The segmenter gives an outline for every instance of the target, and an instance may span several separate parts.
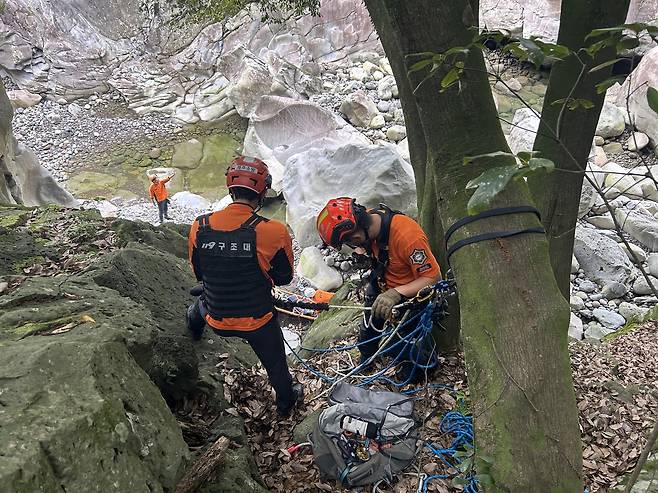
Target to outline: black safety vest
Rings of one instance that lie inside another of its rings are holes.
[[[196,245],[199,256],[204,292],[205,305],[212,318],[218,320],[224,318],[261,317],[274,310],[271,290],[273,285],[263,272],[258,261],[256,227],[262,221],[268,221],[255,213],[237,229],[230,231],[213,230],[209,223],[210,213],[197,218],[199,226]]]
[[[394,210],[384,204],[379,204],[379,209],[371,212],[378,214],[382,218],[380,233],[376,240],[379,250],[377,257],[374,256],[372,250],[368,251],[372,258],[371,272],[369,278],[369,291],[373,294],[381,293],[385,285],[385,272],[389,262],[389,248],[390,228],[394,215],[404,214],[400,211]]]

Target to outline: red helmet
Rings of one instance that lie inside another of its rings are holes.
[[[357,229],[359,223],[356,209],[361,207],[356,204],[356,200],[348,197],[342,197],[331,199],[318,215],[316,224],[318,232],[324,243],[335,248],[340,248],[346,237]]]
[[[264,195],[267,189],[271,187],[272,179],[267,166],[262,160],[254,157],[238,156],[233,161],[226,171],[226,184],[229,190],[233,187],[241,187],[246,188],[255,192],[259,195]]]

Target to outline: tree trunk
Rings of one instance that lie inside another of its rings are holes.
[[[218,466],[224,461],[226,452],[230,445],[230,440],[225,437],[220,437],[204,454],[197,459],[179,482],[176,488],[176,493],[192,493],[196,492]]]
[[[442,223],[439,215],[436,210],[436,197],[433,183],[434,177],[434,168],[426,166],[427,158],[427,144],[416,104],[414,100],[413,89],[408,78],[395,77],[401,99],[401,104],[404,115],[411,162],[414,171],[417,193],[418,215],[419,222],[425,231],[434,233],[429,235],[430,246],[437,259],[445,278],[448,268]],[[449,314],[441,323],[441,328],[437,328],[433,334],[437,344],[438,351],[442,354],[454,353],[459,348],[460,334],[459,298],[456,296],[450,299],[450,307]],[[405,72],[404,59],[388,59],[395,73]],[[393,24],[385,17],[378,29],[383,30],[393,29]]]
[[[568,306],[558,289],[550,264],[547,241],[542,234],[524,234],[512,238],[478,243],[464,247],[452,256],[451,263],[460,293],[461,322],[475,425],[477,455],[490,457],[493,463],[477,462],[479,472],[490,474],[494,484],[479,486],[487,491],[524,492],[533,491],[581,493],[583,489],[581,446],[577,411],[567,347]],[[477,5],[476,0],[365,0],[395,74],[404,108],[415,107],[421,124],[409,127],[407,132],[422,132],[427,145],[423,210],[430,210],[429,196],[441,225],[449,225],[467,215],[466,206],[470,193],[465,188],[466,183],[486,169],[486,165],[462,165],[463,157],[496,151],[510,152],[498,121],[481,51],[472,50],[466,61],[466,70],[459,84],[441,94],[440,87],[441,73],[426,82],[413,94],[402,90],[402,86],[416,87],[423,77],[423,73],[408,74],[407,69],[415,60],[406,55],[422,52],[442,52],[454,46],[466,46],[472,41]],[[485,232],[528,228],[539,225],[536,217],[529,214],[516,214],[478,221],[461,228],[454,236],[453,241]],[[528,188],[522,181],[506,187],[490,207],[532,204]],[[428,234],[437,235],[436,228],[428,229]]]
[[[570,271],[575,229],[584,173],[592,142],[604,100],[604,94],[597,94],[595,85],[609,77],[612,67],[589,74],[591,68],[614,58],[616,54],[614,49],[601,50],[593,60],[581,48],[590,44],[585,38],[593,29],[622,25],[626,17],[630,0],[562,0],[562,15],[558,43],[566,46],[578,53],[561,62],[557,62],[552,69],[543,105],[541,122],[533,149],[540,152],[541,156],[555,161],[556,171],[530,177],[528,182],[535,201],[542,214],[542,220],[548,236],[552,267],[561,292],[568,299],[569,295]],[[562,105],[553,102],[569,98],[590,100],[595,105],[592,109],[565,110],[561,116]]]

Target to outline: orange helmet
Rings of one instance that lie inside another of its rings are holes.
[[[262,160],[254,157],[238,156],[233,161],[226,171],[226,184],[229,190],[233,187],[241,187],[246,188],[255,192],[259,195],[264,195],[267,189],[271,187],[272,179],[267,166]]]
[[[318,232],[324,243],[338,249],[341,247],[347,237],[356,230],[359,225],[358,217],[364,208],[356,203],[355,199],[347,197],[342,197],[331,199],[318,215],[316,223]]]

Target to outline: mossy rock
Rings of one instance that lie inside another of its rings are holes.
[[[0,233],[0,276],[6,275],[23,274],[23,269],[42,262],[45,257],[53,258],[57,258],[58,255],[54,247],[46,246],[43,241],[39,241],[39,239],[19,231],[14,232]]]
[[[0,481],[3,491],[31,493],[37,491],[133,492],[141,491],[160,492],[173,490],[186,465],[188,452],[177,424],[157,389],[120,342],[98,342],[35,337],[0,347],[0,378],[3,382],[2,407],[0,414]]]
[[[130,242],[135,242],[149,245],[160,251],[170,253],[178,257],[186,259],[188,257],[187,242],[187,235],[182,233],[190,228],[184,226],[182,227],[168,223],[158,227],[154,226],[148,223],[140,221],[130,221],[121,219],[117,219],[112,224],[112,228],[117,234],[123,247]]]
[[[302,346],[309,348],[327,348],[333,342],[342,339],[347,335],[357,330],[360,322],[361,312],[360,310],[333,309],[322,313],[312,324],[302,339]],[[345,283],[335,294],[332,300],[332,304],[344,304],[347,296],[354,286],[350,283]],[[299,355],[306,358],[312,355],[310,351],[302,350]]]
[[[90,198],[100,194],[111,194],[123,184],[120,176],[94,171],[82,171],[73,175],[67,180],[66,187],[73,195],[86,198]]]
[[[131,243],[128,247],[113,252],[102,257],[84,273],[84,277],[90,277],[97,285],[109,287],[147,309],[156,322],[159,333],[154,348],[153,360],[148,373],[171,403],[180,399],[195,389],[198,374],[198,363],[196,354],[186,327],[185,313],[188,306],[193,301],[188,290],[197,283],[187,262],[169,253],[158,251],[148,246]]]
[[[3,233],[17,227],[25,224],[29,216],[29,209],[2,207],[0,205],[0,233]]]
[[[152,363],[152,354],[156,336],[156,323],[149,312],[129,299],[120,295],[117,291],[96,285],[92,280],[61,275],[52,277],[32,277],[27,279],[14,291],[0,298],[0,342],[16,341],[27,338],[45,341],[46,337],[41,334],[56,329],[67,330],[59,334],[47,337],[59,340],[89,342],[111,342],[118,341],[124,343],[139,365],[148,371]],[[71,324],[75,325],[69,330],[61,329]]]

